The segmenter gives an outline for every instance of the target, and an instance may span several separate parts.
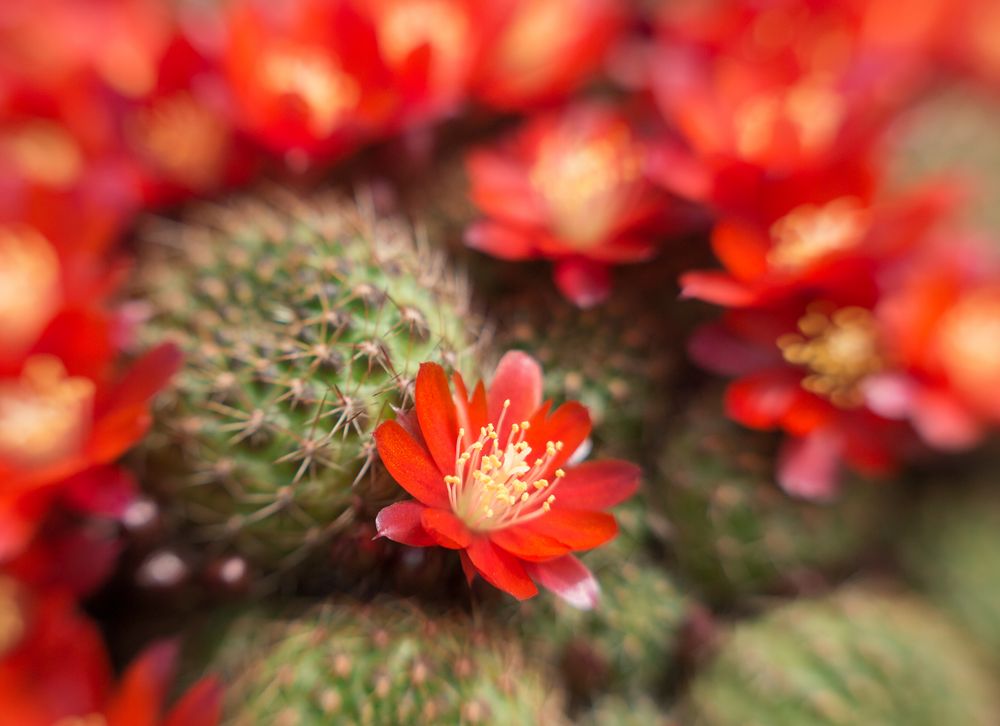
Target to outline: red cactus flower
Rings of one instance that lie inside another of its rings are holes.
[[[677,227],[680,219],[671,219],[677,209],[668,197],[654,188],[643,176],[642,162],[645,145],[623,114],[605,105],[581,104],[563,112],[541,115],[496,147],[475,151],[467,158],[472,200],[488,218],[472,225],[465,238],[470,246],[509,261],[544,257],[556,261],[555,282],[566,296],[584,308],[605,299],[611,286],[607,267],[612,264],[645,260],[655,254],[659,234]]]
[[[874,392],[876,404],[884,415],[909,419],[927,443],[939,448],[960,449],[980,441],[988,424],[1000,421],[1000,259],[981,241],[953,234],[930,243],[910,262],[896,287],[880,302],[879,311],[887,341],[899,363],[899,368],[881,377]]]
[[[74,507],[112,513],[126,504],[131,481],[107,465],[118,458],[142,436],[149,424],[148,399],[162,387],[179,365],[180,353],[173,345],[160,346],[143,357],[122,377],[88,375],[75,370],[78,359],[84,370],[92,366],[86,329],[74,332],[56,330],[49,340],[44,337],[14,373],[0,376],[0,494],[0,561],[23,550],[56,496],[71,496]],[[108,512],[106,503],[119,502]]]
[[[357,144],[385,126],[398,106],[398,98],[392,87],[392,77],[379,52],[375,28],[351,0],[299,0],[277,4],[251,0],[241,0],[228,6],[226,21],[228,40],[223,61],[229,84],[236,98],[238,120],[252,136],[274,153],[305,155],[301,161],[327,160],[353,150]]]
[[[477,4],[477,21],[483,27],[484,45],[474,74],[472,92],[477,98],[496,108],[515,110],[534,107],[540,104],[566,98],[595,71],[624,26],[627,16],[622,5],[614,0],[488,0]]]
[[[208,678],[198,682],[167,712],[164,706],[177,656],[176,645],[162,642],[149,648],[127,669],[117,686],[113,683],[111,667],[97,628],[75,611],[69,599],[59,596],[47,596],[37,600],[9,580],[0,578],[0,705],[6,722],[20,726],[50,726],[54,724],[106,724],[112,726],[214,726],[220,719],[220,688],[215,679]]]
[[[470,397],[460,375],[454,375],[454,395],[443,370],[435,364],[422,364],[416,380],[414,415],[383,423],[374,433],[379,454],[390,474],[415,499],[391,505],[380,512],[375,522],[380,535],[411,546],[440,546],[458,551],[469,581],[478,573],[497,588],[523,600],[537,593],[536,583],[552,590],[577,607],[593,607],[599,590],[590,572],[570,553],[602,545],[618,532],[614,517],[602,511],[632,496],[638,485],[639,469],[630,463],[608,460],[569,466],[570,457],[590,434],[590,418],[585,408],[572,401],[552,411],[550,402],[542,403],[542,373],[535,359],[514,350],[503,357],[488,391],[480,381]]]

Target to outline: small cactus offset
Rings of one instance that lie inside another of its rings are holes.
[[[842,566],[857,556],[880,533],[887,510],[884,493],[869,484],[846,490],[830,505],[793,500],[778,487],[774,480],[775,439],[767,434],[749,431],[724,419],[720,396],[712,390],[693,400],[668,432],[657,477],[650,487],[653,498],[661,504],[669,523],[674,554],[683,577],[706,596],[717,601],[729,601],[742,596],[766,593],[800,577]]]
[[[324,726],[328,724],[492,724],[557,725],[562,723],[560,695],[511,640],[475,627],[469,619],[454,614],[435,619],[402,600],[392,603],[365,605],[332,602],[302,610],[291,609],[279,614],[248,610],[229,624],[216,652],[209,658],[208,670],[221,674],[227,683],[225,715],[232,726],[267,724],[278,726]]]
[[[177,340],[186,354],[186,364],[158,413],[158,424],[148,443],[153,482],[180,512],[179,518],[192,528],[194,540],[213,547],[230,547],[265,571],[281,570],[302,560],[333,534],[349,528],[359,512],[402,493],[375,468],[371,432],[394,408],[410,406],[413,379],[421,362],[436,361],[451,369],[474,370],[478,327],[463,280],[448,269],[441,257],[417,246],[405,226],[380,219],[359,205],[343,199],[304,201],[288,197],[273,204],[251,200],[209,213],[209,221],[168,228],[155,237],[142,277],[142,291],[153,308],[152,334]]]
[[[995,457],[991,465],[978,476],[934,480],[906,524],[898,546],[901,563],[910,580],[934,603],[986,647],[996,662],[1000,662],[1000,497],[994,476],[996,462]]]
[[[722,643],[718,654],[698,675],[691,686],[683,723],[698,726],[849,726],[864,724],[884,726],[939,726],[946,724],[993,726],[1000,708],[992,674],[981,666],[977,652],[957,629],[934,609],[910,597],[882,593],[874,588],[851,588],[819,600],[800,600],[777,608],[758,621],[737,625]]]

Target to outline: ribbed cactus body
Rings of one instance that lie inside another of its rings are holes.
[[[845,590],[820,600],[800,600],[775,609],[757,621],[738,625],[723,641],[715,658],[699,673],[691,685],[683,723],[698,726],[852,726],[863,724],[886,726],[938,726],[945,724],[980,726],[995,725],[1000,706],[991,672],[984,670],[969,642],[938,612],[914,599],[861,588]]]
[[[367,605],[330,603],[276,615],[252,610],[231,622],[206,669],[221,674],[226,685],[225,723],[235,726],[266,724],[281,726],[325,726],[329,724],[498,724],[562,724],[562,702],[558,693],[510,638],[478,628],[465,616],[430,617],[405,602]]]
[[[859,482],[849,487],[833,503],[810,503],[789,498],[775,483],[776,439],[771,435],[750,431],[726,420],[719,395],[712,390],[693,400],[667,433],[658,473],[649,488],[669,521],[673,548],[682,576],[707,597],[722,602],[749,595],[767,593],[785,582],[819,571],[835,569],[853,560],[876,536],[884,525],[886,487]]]
[[[470,313],[465,285],[436,255],[417,247],[406,227],[378,219],[354,203],[340,199],[303,201],[288,199],[279,204],[251,200],[203,215],[208,219],[162,229],[155,235],[142,276],[142,291],[155,312],[150,331],[180,342],[187,360],[160,412],[150,444],[152,477],[192,532],[193,542],[232,548],[266,570],[298,562],[334,534],[402,491],[375,468],[371,432],[395,407],[409,406],[414,378],[421,361],[433,361],[470,372],[481,327]]]

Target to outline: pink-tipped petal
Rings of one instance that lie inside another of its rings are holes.
[[[794,496],[815,501],[828,501],[834,497],[838,489],[838,476],[843,448],[843,443],[839,437],[828,431],[820,430],[801,438],[788,438],[784,442],[779,455],[778,468],[778,482],[785,491]]]
[[[422,514],[426,507],[418,502],[412,501],[404,501],[392,504],[382,509],[376,517],[375,523],[378,536],[387,538],[393,541],[416,547],[423,547],[436,545],[436,541],[424,528],[422,522]]]
[[[498,223],[490,221],[480,221],[471,225],[465,232],[465,242],[467,246],[503,260],[514,261],[529,259],[535,256],[536,246],[532,235],[527,232]]]
[[[555,593],[573,607],[583,610],[590,610],[596,607],[599,601],[600,593],[599,585],[590,571],[576,558],[570,554],[562,557],[544,562],[532,562],[524,565],[529,576],[539,584]]]
[[[583,258],[573,258],[556,263],[554,271],[554,280],[557,287],[563,295],[581,309],[591,308],[606,300],[610,293],[612,285],[610,271],[606,264]]]
[[[688,272],[680,277],[681,298],[696,299],[727,307],[743,307],[753,302],[754,296],[753,291],[745,284],[727,273],[715,271]]]
[[[535,359],[522,351],[513,350],[508,352],[501,358],[487,394],[489,420],[496,425],[502,413],[504,419],[503,426],[498,429],[500,441],[505,441],[512,424],[528,420],[541,404],[543,380],[541,367]],[[504,413],[504,401],[511,402]]]
[[[425,448],[421,447],[396,421],[387,421],[377,428],[374,435],[379,455],[387,470],[397,483],[419,501],[428,506],[443,508],[450,506],[442,474]]]
[[[106,710],[106,720],[110,726],[154,726],[158,725],[161,708],[168,690],[178,654],[178,644],[172,641],[162,641],[151,646],[126,670],[119,687]]]

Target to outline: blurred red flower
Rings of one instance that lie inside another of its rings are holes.
[[[945,449],[962,448],[976,443],[984,435],[987,424],[1000,422],[1000,258],[980,240],[953,233],[934,240],[910,261],[897,284],[879,305],[879,315],[899,370],[880,377],[873,401],[885,415],[909,419],[928,444]]]
[[[384,423],[374,433],[379,454],[391,476],[415,499],[383,508],[375,522],[380,535],[411,546],[438,546],[458,550],[469,581],[478,573],[492,585],[522,600],[538,593],[535,582],[557,593],[575,606],[586,608],[595,605],[599,587],[590,572],[570,553],[599,546],[614,537],[618,529],[614,517],[602,511],[632,496],[638,485],[639,469],[630,463],[608,460],[569,466],[570,457],[589,436],[591,423],[585,407],[571,401],[550,412],[551,402],[542,403],[542,373],[535,359],[514,350],[503,357],[488,391],[481,381],[470,396],[460,375],[454,375],[454,395],[443,370],[435,364],[423,364],[416,379],[415,414]]]
[[[176,645],[162,642],[149,648],[127,669],[118,684],[114,684],[110,663],[96,627],[76,612],[70,600],[60,596],[49,596],[37,599],[8,579],[0,579],[0,709],[6,722],[20,726],[46,726],[68,723],[100,723],[109,726],[215,726],[220,718],[220,687],[211,677],[198,682],[167,712],[164,707],[177,655]]]
[[[609,265],[644,260],[655,254],[660,234],[677,230],[685,223],[673,198],[658,190],[643,177],[644,141],[622,113],[609,106],[587,103],[536,117],[498,145],[473,151],[467,158],[472,200],[487,217],[468,228],[465,239],[470,246],[505,260],[541,258],[555,260],[555,282],[564,294],[583,308],[604,300],[610,289]]]
[[[482,29],[483,44],[472,80],[472,94],[485,103],[498,109],[517,110],[527,109],[549,102],[565,99],[593,74],[624,27],[628,16],[623,4],[614,0],[487,0],[474,4],[477,23]]]
[[[223,63],[228,82],[237,102],[237,121],[266,148],[295,162],[327,161],[353,150],[360,143],[388,126],[399,107],[398,93],[393,87],[393,78],[380,53],[377,34],[371,22],[351,0],[295,0],[278,4],[257,0],[237,0],[227,8],[225,22],[227,37]]]

